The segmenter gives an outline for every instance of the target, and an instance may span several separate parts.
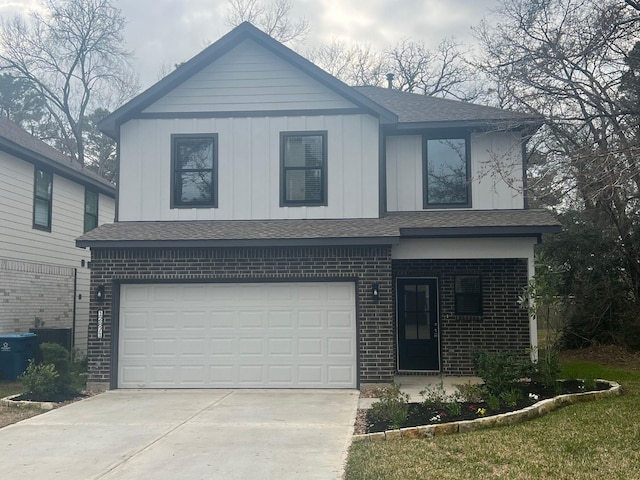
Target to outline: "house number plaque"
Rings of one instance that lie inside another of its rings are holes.
[[[97,338],[102,340],[103,336],[103,326],[104,310],[101,309],[97,311]]]

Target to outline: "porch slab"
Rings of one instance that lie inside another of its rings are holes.
[[[441,383],[447,394],[454,394],[457,390],[455,385],[470,383],[475,384],[483,383],[481,378],[474,376],[448,376],[426,375],[396,375],[394,378],[394,383],[400,385],[402,392],[409,394],[409,402],[421,402],[423,399],[419,392],[429,387],[431,388],[438,387]],[[359,408],[364,409],[370,408],[372,404],[379,400],[376,398],[359,398]],[[378,386],[382,387],[386,384],[363,384],[361,388],[368,388]]]

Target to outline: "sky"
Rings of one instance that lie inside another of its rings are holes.
[[[433,49],[443,39],[451,36],[470,46],[473,42],[471,28],[499,4],[499,0],[290,0],[293,6],[292,17],[304,17],[309,21],[310,33],[306,42],[295,47],[299,53],[335,39],[348,43],[367,43],[378,50],[383,50],[404,38],[423,42]],[[141,87],[147,88],[171,70],[174,64],[188,60],[212,42],[229,31],[223,20],[228,4],[227,0],[111,0],[120,9],[127,20],[125,35],[128,50],[133,51],[132,65],[139,76]],[[38,5],[40,0],[0,0],[0,18],[23,12]]]

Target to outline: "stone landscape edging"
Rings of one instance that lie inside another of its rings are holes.
[[[23,394],[16,394],[9,396],[0,399],[0,404],[4,406],[27,407],[36,407],[40,408],[44,410],[52,410],[56,406],[54,402],[44,402],[30,401],[26,401],[12,400],[22,395]]]
[[[460,433],[465,433],[483,429],[516,424],[543,416],[550,412],[562,407],[580,402],[596,400],[621,395],[621,385],[613,381],[598,379],[597,382],[607,383],[611,387],[606,390],[565,394],[540,401],[523,409],[496,415],[470,420],[403,428],[353,436],[352,442],[371,441],[380,441],[405,438],[413,439],[420,438],[430,438],[437,435]]]

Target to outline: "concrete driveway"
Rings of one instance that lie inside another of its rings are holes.
[[[358,402],[358,392],[354,390],[118,390],[107,392],[0,429],[0,470],[11,478],[83,480],[92,479],[168,479],[338,479],[342,474]]]

